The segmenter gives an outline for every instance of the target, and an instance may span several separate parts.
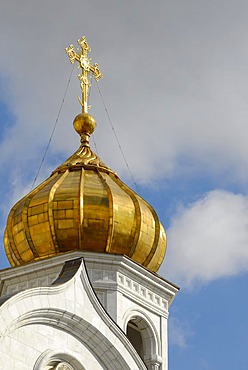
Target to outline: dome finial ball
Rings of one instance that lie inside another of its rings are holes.
[[[94,132],[96,126],[96,122],[94,118],[88,113],[79,113],[75,118],[73,124],[75,130],[81,137],[81,143],[88,146],[89,140],[90,135]]]

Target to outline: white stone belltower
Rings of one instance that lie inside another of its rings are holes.
[[[97,80],[103,77],[97,64],[92,65],[88,56],[90,49],[85,37],[77,41],[82,50],[77,54],[72,44],[66,50],[71,62],[77,61],[82,71],[79,77],[82,93],[82,112],[74,119],[74,127],[82,139],[78,150],[52,173],[50,177],[14,205],[9,214],[4,238],[6,254],[13,268],[0,271],[0,370],[139,370],[168,370],[168,345],[167,330],[168,310],[179,288],[161,277],[157,273],[166,252],[166,235],[155,211],[148,203],[121,181],[117,175],[90,149],[89,138],[95,128],[95,120],[88,112],[88,74],[92,73]]]

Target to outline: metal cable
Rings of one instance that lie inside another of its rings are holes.
[[[89,107],[91,107],[90,104],[91,93],[92,81],[92,74],[90,74],[90,83],[88,99],[89,103]],[[97,145],[95,140],[94,133],[93,133],[91,137],[92,137],[95,150],[96,154],[99,156]]]
[[[71,79],[72,74],[74,69],[74,63],[73,65],[70,74],[69,78],[65,91],[60,108],[59,109],[57,117],[52,131],[47,145],[45,149],[44,154],[39,167],[36,175],[33,181],[31,188],[31,190],[33,190],[35,183],[40,172],[42,166],[44,162],[48,149],[50,144],[58,122],[63,105],[66,97],[69,86]]]
[[[137,191],[138,189],[138,187],[135,181],[134,177],[128,164],[127,160],[125,156],[118,138],[114,128],[109,114],[104,101],[98,82],[96,80],[97,84],[98,90],[104,107],[109,121],[111,127],[115,137],[121,153],[127,168],[131,178],[133,182],[136,189]]]

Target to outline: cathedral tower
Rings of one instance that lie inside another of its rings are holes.
[[[0,369],[48,370],[53,369],[62,370],[139,369],[168,370],[167,349],[168,345],[167,332],[168,310],[179,288],[156,274],[166,253],[166,234],[153,207],[126,185],[90,148],[89,139],[96,126],[95,120],[88,112],[89,72],[98,80],[103,76],[96,62],[93,66],[88,56],[90,49],[85,36],[78,40],[80,51],[76,52],[72,44],[66,50],[71,63],[78,62],[81,69],[79,77],[82,94],[80,101],[83,110],[74,120],[73,124],[82,141],[79,149],[62,164],[53,171],[51,176],[14,205],[9,214],[4,239],[6,254],[13,268],[0,271],[0,356],[3,361]]]

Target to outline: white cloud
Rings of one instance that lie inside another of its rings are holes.
[[[118,3],[108,0],[102,5],[101,1],[83,2],[75,0],[69,3],[61,0],[31,4],[28,0],[6,2],[1,6],[0,21],[0,42],[2,53],[0,64],[0,72],[9,82],[2,97],[14,112],[17,121],[0,147],[1,152],[0,165],[6,163],[12,155],[13,148],[22,155],[17,155],[11,169],[22,166],[32,158],[41,158],[41,149],[48,141],[63,95],[70,72],[71,65],[63,49],[85,33],[92,48],[92,62],[98,61],[105,78],[99,82],[112,120],[131,169],[137,181],[148,182],[177,174],[181,169],[179,164],[182,157],[187,157],[196,171],[204,166],[205,170],[223,173],[235,170],[236,175],[243,176],[243,181],[248,181],[243,168],[247,166],[248,150],[246,130],[248,115],[246,98],[248,82],[248,76],[246,72],[247,48],[244,42],[247,29],[246,14],[241,2],[238,6],[229,1],[225,1],[225,13],[219,4],[204,4],[191,0],[191,7],[183,1],[167,3],[144,4],[141,11],[139,3]],[[76,96],[80,91],[75,71],[58,127],[52,143],[53,151],[70,155],[77,147],[79,141],[72,128],[73,117],[79,112]],[[94,114],[98,124],[96,136],[100,154],[103,160],[121,175],[126,173],[125,164],[111,131],[104,110],[96,93],[92,101]]]
[[[176,318],[177,317],[171,316],[169,322],[169,341],[171,345],[174,345],[181,348],[186,348],[188,345],[188,339],[194,334],[189,325],[185,320]]]
[[[201,199],[187,207],[180,207],[174,217],[168,230],[168,252],[162,267],[160,273],[178,283],[183,287],[193,287],[197,285],[205,284],[213,280],[224,277],[232,276],[243,272],[248,271],[248,250],[247,246],[248,238],[248,197],[231,193],[226,191],[217,190],[208,193]]]

